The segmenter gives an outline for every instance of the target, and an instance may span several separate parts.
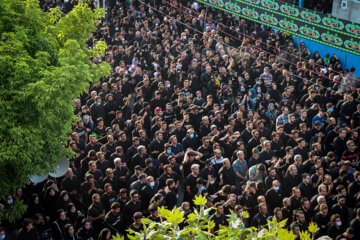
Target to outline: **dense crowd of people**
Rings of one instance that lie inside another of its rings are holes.
[[[281,1],[284,2],[297,5],[298,6],[309,9],[324,13],[324,14],[333,12],[332,11],[333,4],[333,0],[285,0]]]
[[[91,60],[95,65],[105,60],[113,68],[108,76],[99,80],[78,99],[74,99],[74,114],[80,118],[69,137],[68,145],[76,154],[70,161],[70,167],[64,177],[35,184],[30,182],[13,196],[7,196],[2,203],[9,209],[15,200],[23,199],[29,207],[23,219],[17,223],[4,222],[0,230],[0,239],[108,239],[116,233],[125,234],[127,230],[142,231],[142,217],[159,222],[158,206],[169,208],[180,207],[187,217],[194,209],[193,198],[198,195],[207,196],[207,207],[215,207],[209,218],[215,222],[214,235],[221,225],[227,226],[227,216],[231,209],[240,216],[243,211],[249,211],[250,218],[245,220],[246,226],[264,227],[271,218],[279,220],[288,219],[286,226],[299,240],[299,232],[306,229],[312,220],[320,227],[317,237],[327,235],[334,239],[360,239],[360,186],[359,151],[360,110],[358,86],[354,68],[344,70],[336,55],[320,56],[318,52],[311,54],[303,43],[297,48],[290,37],[274,30],[211,8],[206,8],[198,2],[183,1],[107,0],[107,14],[88,43],[90,49],[97,40],[105,41],[108,47],[105,55]],[[72,9],[76,1],[39,0],[41,6],[45,11],[56,6],[66,13]],[[90,7],[97,7],[93,1]]]

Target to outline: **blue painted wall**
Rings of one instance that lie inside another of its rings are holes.
[[[314,52],[318,51],[319,52],[321,57],[324,58],[327,53],[329,53],[331,57],[334,53],[335,54],[337,55],[342,64],[343,69],[350,69],[350,67],[355,67],[356,71],[355,70],[355,75],[360,78],[360,56],[358,55],[353,54],[345,52],[341,50],[334,48],[318,43],[314,42],[310,40],[299,37],[293,37],[294,42],[298,47],[298,43],[303,42],[304,42],[306,47],[310,50],[311,54],[311,56]]]

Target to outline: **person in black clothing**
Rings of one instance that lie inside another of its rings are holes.
[[[151,142],[150,147],[151,155],[152,157],[157,159],[160,153],[163,151],[165,142],[163,139],[163,132],[161,131],[156,131],[155,135],[155,139]]]
[[[76,196],[78,193],[79,188],[79,184],[78,177],[75,175],[74,174],[72,168],[71,169],[70,167],[66,173],[65,178],[61,181],[61,185],[62,189],[67,191],[70,195],[71,196]]]
[[[354,174],[354,179],[355,181],[348,185],[348,197],[349,202],[348,203],[349,207],[356,207],[356,208],[360,207],[360,202],[359,204],[360,196],[360,171],[356,171]]]
[[[343,129],[339,129],[339,136],[338,136],[333,140],[333,144],[335,151],[336,154],[339,159],[347,148],[346,144],[347,138],[346,139],[347,134],[345,129],[341,128]]]
[[[172,178],[166,180],[166,186],[164,189],[164,190],[166,194],[164,199],[165,205],[167,208],[168,209],[172,209],[176,206],[177,202],[177,198],[178,196],[175,190],[175,182]]]
[[[315,213],[314,219],[315,223],[319,226],[320,229],[316,236],[320,237],[323,236],[327,234],[327,229],[329,225],[330,221],[330,215],[328,211],[328,206],[325,204],[321,204],[319,210],[319,211],[316,215]]]
[[[150,158],[149,158],[145,160],[146,166],[145,170],[144,168],[144,172],[147,176],[151,176],[156,180],[157,180],[159,175],[158,174],[158,170],[154,167],[153,160]]]
[[[93,120],[97,120],[99,118],[105,119],[105,110],[100,96],[96,96],[98,97],[95,97],[95,102],[90,106],[91,116]]]
[[[88,209],[87,214],[88,219],[92,222],[92,226],[94,227],[95,234],[98,234],[101,230],[103,227],[103,221],[105,217],[105,211],[101,203],[100,195],[96,193],[92,195],[92,203]]]
[[[308,153],[309,151],[307,147],[306,146],[306,141],[302,138],[298,138],[296,141],[298,145],[298,146],[294,148],[294,155],[300,154],[302,157],[302,159],[308,159]]]
[[[117,195],[115,191],[114,192],[112,186],[110,183],[106,183],[104,186],[104,192],[102,196],[101,197],[101,202],[103,207],[106,213],[107,212],[109,211],[112,204],[113,203],[116,201],[117,197]]]
[[[142,188],[140,192],[142,201],[142,209],[145,213],[149,205],[150,201],[158,191],[158,189],[155,183],[155,181],[153,177],[152,176],[148,176],[147,178],[146,176],[146,185],[143,187]]]
[[[356,211],[356,216],[350,223],[350,227],[356,229],[360,229],[359,226],[360,228],[360,209],[359,207]],[[355,234],[354,239],[359,239],[360,235],[360,233],[358,230]]]
[[[141,212],[141,208],[142,204],[140,200],[139,201],[140,196],[139,192],[136,190],[132,190],[130,193],[130,201],[128,201],[125,205],[123,209],[123,215],[125,226],[125,228],[128,228],[131,222],[131,220],[133,216],[136,212]]]
[[[167,180],[171,178],[172,179],[174,180],[175,184],[175,189],[177,189],[179,184],[179,175],[175,172],[174,172],[169,164],[168,164],[164,166],[164,172],[159,178],[159,183],[158,188],[161,189],[165,187],[166,185]]]
[[[98,160],[96,162],[96,167],[102,174],[104,177],[106,174],[106,169],[110,168],[111,167],[109,161],[105,159],[105,153],[101,152],[97,152],[96,155]],[[113,136],[109,135],[108,139],[113,139]]]
[[[91,221],[85,218],[81,221],[81,227],[78,231],[78,236],[83,240],[87,240],[94,239],[96,238],[94,230],[92,226],[91,225]]]
[[[200,177],[207,180],[211,174],[211,176],[216,176],[216,173],[214,167],[213,169],[213,164],[211,160],[212,159],[207,159],[205,162],[205,168],[202,169],[199,174]]]
[[[356,239],[358,238],[354,238],[354,237],[358,231],[355,229],[351,227],[347,228],[346,232],[336,237],[335,240],[344,240],[344,239],[348,240],[352,239]]]
[[[149,215],[148,219],[150,219],[152,221],[160,223],[160,219],[158,211],[158,205],[156,204],[152,204],[148,207],[148,211],[150,215]]]
[[[338,236],[342,234],[346,228],[347,227],[344,227],[339,214],[333,214],[330,219],[330,224],[327,230],[327,235],[333,239],[334,239]]]
[[[270,213],[269,215],[266,203],[260,203],[259,206],[259,211],[254,217],[252,220],[251,225],[252,226],[259,228],[260,228],[266,225],[267,224],[267,220],[270,216]]]
[[[215,225],[213,229],[212,228],[212,232],[216,234],[216,232],[220,229],[220,225],[225,226],[229,225],[228,224],[226,217],[224,214],[224,207],[222,203],[218,202],[213,206],[216,208],[216,212],[211,216],[210,216],[209,220],[214,221]]]
[[[221,186],[228,185],[235,186],[235,182],[236,178],[235,172],[233,168],[233,166],[231,166],[230,161],[229,159],[225,158],[223,161],[223,167],[219,169],[220,184]]]
[[[283,182],[287,184],[284,184],[284,194],[287,196],[289,196],[293,187],[298,185],[300,183],[299,178],[298,172],[297,171],[297,167],[293,164],[294,165],[290,165],[286,174],[283,179]]]
[[[64,232],[65,225],[70,223],[70,219],[66,217],[66,214],[64,210],[63,209],[59,209],[57,212],[58,216],[58,219],[52,223],[51,227],[52,229],[52,238],[56,240],[60,240],[63,238],[65,231]]]
[[[90,174],[89,174],[85,176],[85,182],[82,183],[80,187],[80,191],[83,197],[83,201],[85,205],[89,206],[92,202],[92,198],[93,194],[97,193],[101,193],[102,191],[99,187],[98,183],[94,180],[94,176]]]
[[[278,174],[277,173],[276,169],[272,167],[271,166],[268,170],[269,175],[265,178],[265,190],[269,190],[273,185],[273,181],[278,180],[280,183],[280,178]]]
[[[291,208],[295,210],[300,208],[301,206],[301,198],[302,200],[301,192],[299,188],[300,187],[293,187],[292,192],[292,194],[289,199],[290,199],[291,204]]]
[[[114,173],[113,169],[109,168],[107,168],[106,173],[106,177],[104,178],[102,182],[102,186],[105,186],[108,182],[112,187],[113,191],[115,191],[117,193],[120,189],[120,181],[119,177],[114,177]]]
[[[94,176],[95,181],[99,182],[97,183],[101,183],[101,182],[103,178],[103,175],[101,171],[97,169],[97,165],[95,161],[90,161],[88,165],[89,172],[88,170],[85,175],[86,175],[90,174]]]
[[[280,183],[278,180],[274,180],[272,184],[273,187],[269,189],[266,193],[265,198],[266,196],[266,201],[269,205],[271,209],[275,209],[277,207],[281,207],[284,196],[280,187]]]
[[[142,189],[142,188],[146,186],[146,179],[147,175],[143,173],[142,172],[139,176],[138,180],[135,181],[130,184],[130,190],[137,190],[140,194]]]
[[[20,240],[35,240],[39,239],[39,237],[33,226],[31,219],[27,218],[23,219],[22,228],[19,233],[18,238]]]
[[[97,140],[95,135],[90,135],[89,138],[89,142],[90,143],[86,144],[85,149],[85,154],[87,154],[92,150],[96,151],[95,152],[95,153],[99,151],[100,151],[100,145]],[[93,156],[91,155],[89,156],[87,157],[89,157]],[[95,155],[94,157],[96,157]]]
[[[196,181],[198,177],[199,171],[199,165],[197,164],[192,164],[191,167],[191,173],[187,176],[185,180],[186,192],[184,195],[184,199],[190,202],[198,191],[197,187],[196,186]]]
[[[143,216],[141,212],[135,212],[133,215],[133,222],[129,228],[135,232],[139,232],[143,230],[143,226],[142,221]]]
[[[112,235],[116,235],[115,229],[116,230],[122,234],[124,234],[124,223],[120,213],[120,204],[117,202],[113,202],[111,205],[111,209],[106,215],[104,220],[106,224],[110,225],[112,230]]]
[[[140,166],[143,168],[147,167],[146,166],[145,161],[148,157],[147,151],[145,146],[141,145],[140,145],[137,150],[138,150],[138,153],[133,156],[130,164],[130,168],[133,169],[137,166],[139,165]]]
[[[310,174],[306,173],[303,173],[302,176],[302,181],[298,186],[301,192],[301,196],[305,197],[309,199],[311,199],[314,193],[313,187],[312,187]]]
[[[340,195],[337,197],[337,201],[338,203],[330,207],[330,214],[333,215],[333,214],[337,214],[340,216],[343,228],[347,228],[349,223],[350,218],[349,214],[349,210],[347,206],[345,205],[346,203],[346,196],[344,195]]]

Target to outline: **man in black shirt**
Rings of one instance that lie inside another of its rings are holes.
[[[230,163],[230,160],[226,158],[223,161],[223,167],[219,169],[220,183],[221,186],[228,185],[235,186],[235,182],[236,178],[235,172],[233,168]]]
[[[338,158],[341,158],[342,155],[347,148],[346,144],[347,138],[346,139],[347,134],[345,129],[341,128],[343,129],[339,129],[339,136],[336,137],[333,141],[333,146],[335,150],[335,152]]]
[[[259,211],[254,217],[252,220],[251,226],[253,226],[259,228],[267,224],[267,220],[270,216],[270,213],[269,215],[266,203],[260,203],[259,206]]]
[[[124,223],[120,213],[120,204],[117,202],[115,202],[111,204],[111,210],[106,214],[105,219],[105,223],[111,226],[122,234],[124,234]],[[115,235],[116,233],[115,231],[111,229],[112,230],[112,234]]]
[[[308,159],[308,154],[309,150],[306,146],[306,142],[303,138],[299,138],[295,141],[298,143],[298,146],[294,148],[294,155],[299,154],[302,156],[302,159]]]
[[[302,176],[302,181],[298,186],[301,192],[301,196],[306,198],[311,199],[314,193],[314,190],[311,183],[310,184],[311,180],[310,174],[307,173],[303,173]]]
[[[96,234],[98,234],[101,230],[103,226],[103,221],[105,217],[105,212],[103,207],[100,201],[100,195],[96,193],[92,196],[92,203],[90,206],[88,210],[88,218],[92,223],[92,225]]]
[[[164,172],[159,178],[159,183],[158,188],[161,189],[165,187],[168,179],[173,179],[175,183],[175,187],[176,189],[178,188],[179,180],[179,175],[175,172],[174,172],[169,164],[168,164],[164,166]]]
[[[165,205],[167,208],[168,209],[172,209],[176,206],[177,202],[177,198],[178,196],[176,192],[175,186],[175,182],[172,178],[166,180],[166,185],[165,190],[164,188],[166,194],[164,199]]]
[[[152,176],[156,181],[158,177],[158,171],[153,165],[153,160],[150,158],[149,158],[145,160],[146,166],[145,170],[144,168],[144,173],[148,176]]]
[[[102,175],[105,176],[106,174],[106,168],[107,170],[110,166],[110,165],[109,161],[105,159],[105,155],[104,153],[100,151],[101,152],[97,152],[96,155],[98,160],[96,162],[96,168],[101,171]],[[113,138],[110,134],[109,137]]]
[[[213,164],[211,160],[212,159],[207,159],[205,163],[205,167],[200,171],[199,176],[204,179],[208,181],[209,175],[215,176],[216,174],[214,167],[213,169]]]
[[[113,187],[111,188],[117,193],[120,189],[120,181],[119,177],[114,177],[114,173],[113,169],[109,168],[106,171],[106,176],[102,181],[102,186],[106,186],[104,185],[108,183]]]
[[[194,196],[198,191],[197,187],[196,186],[196,181],[198,177],[199,171],[199,165],[197,164],[192,164],[191,167],[191,173],[186,177],[185,181],[186,191],[184,195],[184,201],[186,201],[193,202],[190,200],[192,200]]]
[[[350,227],[354,228],[355,229],[360,229],[360,209],[359,207],[356,211],[356,218],[353,219],[350,223]],[[354,239],[360,239],[360,231],[357,231],[355,234]]]
[[[280,183],[278,180],[274,180],[272,184],[273,187],[268,190],[265,195],[266,199],[266,201],[269,205],[271,209],[275,209],[276,207],[280,208],[282,204],[282,199],[283,201],[284,196],[281,189],[280,188]]]
[[[350,184],[349,183],[348,189],[349,201],[348,206],[352,208],[353,207],[359,207],[360,203],[359,204],[360,196],[360,171],[356,171],[354,174],[354,179],[355,181]]]
[[[158,210],[158,206],[157,204],[153,204],[148,207],[148,211],[150,215],[148,217],[151,221],[159,223],[161,220],[159,216]]]
[[[91,116],[93,120],[97,120],[99,118],[105,119],[105,110],[103,106],[102,101],[100,96],[96,96],[98,97],[95,97],[95,102],[90,106]]]
[[[156,131],[155,135],[155,139],[152,141],[150,145],[150,149],[152,157],[153,157],[157,159],[160,153],[163,151],[165,142],[163,139],[163,132],[161,131]]]
[[[285,196],[290,196],[292,188],[298,185],[300,181],[299,180],[299,176],[297,171],[297,167],[293,164],[289,166],[288,171],[284,177],[283,179],[284,185],[284,192]]]
[[[130,186],[130,190],[134,190],[134,189],[138,191],[140,194],[142,189],[145,185],[146,187],[146,179],[147,175],[143,173],[142,172],[139,176],[138,180],[134,181]]]
[[[118,178],[119,180],[119,188],[123,188],[123,187],[127,188],[128,181],[130,177],[130,171],[127,166],[125,166],[122,162],[120,158],[116,158],[114,161],[115,167],[113,171],[114,173],[115,178]]]
[[[116,201],[117,197],[117,195],[115,191],[114,192],[110,183],[106,183],[104,186],[104,192],[102,196],[101,197],[101,202],[103,207],[106,213],[107,212],[109,211],[112,204],[112,203]]]
[[[141,193],[142,204],[142,208],[145,212],[148,209],[150,201],[158,191],[158,189],[156,185],[155,184],[154,178],[152,176],[148,176],[147,178],[146,176],[146,185],[143,187],[142,188],[140,193]]]
[[[70,196],[78,195],[79,183],[77,176],[74,175],[72,168],[69,168],[64,179],[62,180],[61,185],[62,190],[65,190],[70,193]]]
[[[146,167],[145,160],[146,160],[148,156],[147,151],[145,147],[146,146],[140,145],[138,148],[138,153],[133,156],[130,165],[130,169],[134,169],[136,165],[142,166],[140,167],[144,168]]]
[[[130,192],[130,196],[131,200],[126,203],[123,209],[123,214],[125,226],[126,229],[132,222],[132,218],[134,214],[134,213],[142,211],[141,210],[141,201],[139,200],[140,196],[138,191],[137,190],[133,190]]]
[[[202,139],[202,143],[203,143],[198,149],[197,151],[203,154],[202,158],[201,159],[202,161],[206,161],[206,160],[210,159],[213,153],[213,150],[210,144],[210,138],[208,137],[203,137]],[[205,177],[204,179],[206,179]]]
[[[83,198],[83,201],[85,205],[89,206],[91,203],[93,194],[102,192],[101,189],[99,189],[98,183],[94,180],[94,176],[90,174],[89,174],[85,176],[85,182],[82,183],[80,187],[80,191]]]
[[[95,153],[99,151],[100,149],[100,145],[97,140],[95,135],[90,135],[89,138],[89,142],[85,147],[85,154],[88,154],[90,150],[95,150]]]
[[[224,214],[224,207],[222,203],[218,202],[213,206],[216,208],[216,212],[211,216],[210,216],[209,220],[214,221],[215,225],[215,227],[211,231],[216,233],[220,229],[220,225],[225,226],[229,225],[228,224],[226,216]]]

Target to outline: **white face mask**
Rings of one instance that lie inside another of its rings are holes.
[[[216,182],[214,181],[210,181],[210,184],[214,184]]]
[[[154,187],[155,186],[155,182],[150,182],[150,185],[149,183],[150,187]]]
[[[343,222],[340,221],[336,222],[336,224],[337,226],[341,226],[343,224],[341,223]]]
[[[12,198],[8,200],[7,202],[10,206],[13,202],[13,199]]]

